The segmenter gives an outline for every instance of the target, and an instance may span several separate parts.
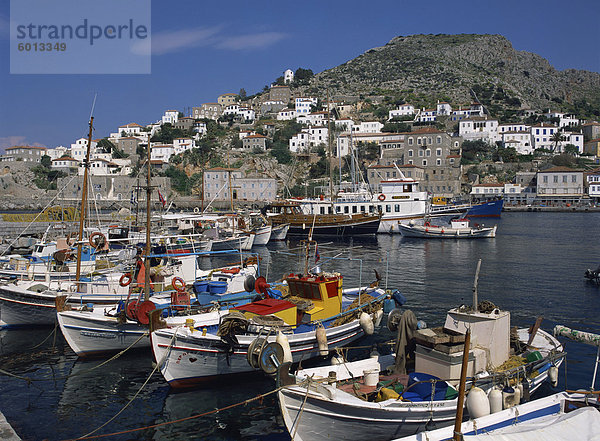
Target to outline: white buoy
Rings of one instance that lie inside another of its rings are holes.
[[[501,411],[503,402],[502,397],[502,392],[496,388],[492,388],[489,393],[488,395],[488,399],[490,404],[490,411],[491,413],[495,413]]]
[[[328,346],[326,332],[325,328],[321,326],[319,326],[316,330],[316,336],[320,355],[325,356],[328,354]]]
[[[522,397],[520,389],[517,387],[515,387],[514,399],[515,405],[516,405],[520,404],[521,398]]]
[[[552,387],[556,387],[558,384],[558,368],[554,365],[549,368],[548,372],[548,376],[550,380]]]
[[[362,311],[359,318],[359,322],[361,327],[366,335],[372,335],[374,332],[374,325],[373,320],[372,320],[370,315]]]
[[[279,331],[276,338],[276,342],[281,345],[281,346],[283,350],[283,361],[284,363],[289,362],[293,362],[293,360],[291,350],[287,336],[280,331]]]
[[[523,385],[524,384],[520,383],[516,386],[516,390],[517,388],[519,392],[519,398],[522,399],[524,395],[523,392]]]
[[[374,326],[378,328],[381,324],[382,319],[383,315],[384,314],[383,309],[378,309],[374,314],[373,320],[374,322]]]
[[[472,387],[469,392],[467,396],[466,403],[470,418],[477,418],[491,414],[490,413],[490,403],[486,394],[481,388],[476,387]]]

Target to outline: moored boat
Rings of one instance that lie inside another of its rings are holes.
[[[402,235],[406,237],[447,239],[464,239],[487,238],[492,238],[496,236],[497,226],[489,227],[477,224],[473,227],[470,226],[468,219],[459,219],[455,220],[451,220],[450,225],[433,225],[428,219],[422,225],[416,224],[413,220],[406,224],[399,224],[398,228]]]
[[[528,393],[535,391],[548,376],[549,368],[559,366],[562,360],[563,348],[559,341],[546,332],[539,330],[531,336],[525,328],[518,330],[519,351],[516,355],[531,356],[521,359],[509,357],[510,325],[510,313],[496,309],[486,313],[454,309],[449,311],[444,330],[420,329],[416,333],[415,371],[405,373],[399,367],[393,355],[385,355],[331,366],[305,369],[288,379],[283,371],[278,377],[283,379],[278,395],[281,410],[285,424],[293,439],[307,441],[327,438],[366,441],[385,440],[413,434],[432,426],[451,425],[455,420],[458,392],[456,388],[463,356],[465,331],[470,326],[472,333],[467,375],[475,386],[471,390],[490,390],[496,385],[512,384],[515,388],[506,394],[508,400],[517,401],[517,385],[521,384]],[[399,329],[417,320],[409,316]]]
[[[465,217],[500,217],[503,207],[504,199],[497,199],[499,200],[488,201],[483,203],[472,205],[469,209],[465,215]]]
[[[378,312],[386,295],[384,290],[374,288],[342,291],[342,276],[334,273],[320,273],[303,276],[291,274],[286,277],[287,289],[284,284],[281,290],[288,293],[282,298],[270,298],[235,308],[218,322],[206,322],[200,318],[193,327],[165,328],[153,331],[151,340],[154,356],[165,379],[174,387],[185,387],[212,380],[219,376],[256,372],[262,367],[264,350],[275,351],[273,344],[284,335],[288,343],[290,360],[299,361],[327,354],[329,349],[346,345],[365,334],[359,318],[361,308],[365,315],[363,322],[380,316]],[[342,300],[348,295],[353,295],[354,304]]]

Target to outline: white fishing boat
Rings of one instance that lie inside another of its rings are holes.
[[[475,226],[471,227],[468,219],[452,219],[449,225],[433,225],[428,219],[421,225],[412,220],[405,224],[399,223],[397,227],[401,234],[406,237],[425,238],[450,239],[464,239],[487,238],[494,238],[496,235],[497,226],[487,227],[483,225],[475,224]]]
[[[254,236],[253,245],[266,245],[269,241],[271,237],[272,233],[272,225],[263,225],[252,230],[251,232]]]
[[[394,441],[439,441],[452,439],[457,428],[463,439],[475,441],[535,441],[540,440],[571,441],[575,439],[585,441],[598,440],[600,431],[599,393],[594,391],[598,365],[600,361],[600,335],[574,330],[558,324],[554,329],[554,335],[568,338],[597,347],[596,367],[589,390],[564,391],[504,409],[498,406],[490,407],[491,414],[461,422],[459,427],[449,427],[425,431],[414,435],[401,438]]]
[[[285,341],[285,357],[295,361],[305,360],[327,353],[329,349],[346,345],[365,334],[364,328],[375,319],[381,319],[381,304],[386,295],[384,290],[377,288],[358,290],[342,291],[342,276],[338,274],[319,273],[302,276],[291,274],[285,278],[287,289],[284,284],[282,290],[290,294],[281,299],[275,290],[272,297],[232,309],[227,316],[211,322],[200,318],[193,327],[165,328],[153,331],[151,339],[154,356],[165,379],[174,387],[184,387],[213,380],[219,376],[255,372],[270,362],[267,355],[278,351],[276,342]],[[356,303],[352,306],[342,298],[352,293]]]
[[[397,356],[386,355],[327,367],[321,367],[300,371],[294,376],[287,375],[285,364],[278,369],[281,389],[277,392],[284,422],[292,438],[299,441],[319,440],[324,438],[367,441],[388,440],[417,433],[434,424],[439,427],[452,424],[456,416],[459,400],[457,387],[463,370],[468,380],[469,396],[480,400],[479,406],[467,407],[474,414],[490,404],[484,390],[491,390],[500,385],[507,385],[506,394],[500,397],[508,404],[517,404],[522,396],[527,397],[550,376],[556,374],[564,356],[563,346],[555,337],[539,329],[541,318],[530,329],[524,328],[512,331],[509,312],[501,310],[490,302],[477,302],[477,282],[481,261],[479,261],[473,291],[473,307],[462,306],[448,311],[443,328],[417,329],[417,319],[411,311],[405,311],[398,320],[388,318],[388,326],[392,331],[397,323],[398,335],[395,349]],[[407,358],[414,360],[414,368],[408,369]]]
[[[290,384],[278,391],[280,407],[286,427],[294,440],[301,441],[328,439],[363,440],[367,441],[386,440],[416,433],[434,425],[438,427],[454,423],[457,407],[457,386],[463,352],[456,352],[457,343],[443,343],[439,335],[429,341],[439,341],[432,347],[424,346],[417,336],[415,371],[404,374],[387,373],[394,367],[394,356],[390,355],[299,371]],[[451,309],[445,324],[454,330],[471,326],[474,337],[471,348],[468,377],[481,388],[489,389],[495,384],[522,384],[529,393],[535,391],[548,376],[550,367],[560,365],[562,349],[560,342],[540,329],[530,344],[541,357],[530,362],[524,362],[508,370],[488,370],[486,365],[496,365],[502,358],[508,359],[509,327],[509,314],[503,312],[487,314],[483,313],[465,314]],[[528,329],[519,329],[519,340],[525,345],[529,339]],[[497,339],[489,339],[490,335],[502,336]],[[503,352],[503,357],[497,358]]]
[[[174,277],[170,285],[179,289],[153,293],[148,299],[150,303],[145,302],[140,294],[125,294],[120,304],[105,305],[88,302],[79,307],[67,306],[62,299],[57,302],[55,313],[61,331],[72,350],[80,357],[84,357],[122,350],[131,347],[150,347],[148,313],[156,309],[161,309],[168,326],[177,326],[184,325],[188,319],[195,320],[202,313],[203,320],[209,320],[214,316],[219,317],[218,309],[231,307],[233,305],[249,303],[258,294],[248,287],[254,284],[258,269],[256,264],[218,268],[205,272],[204,277],[196,280],[192,286],[187,286],[182,278]]]
[[[272,231],[271,238],[270,240],[275,241],[281,241],[286,239],[289,228],[289,224],[279,224],[281,225],[276,225],[272,227]]]
[[[594,405],[598,405],[596,397],[590,394],[562,392],[525,403],[482,417],[462,422],[461,426],[462,440],[467,441],[537,441],[541,440],[556,441],[597,441],[600,424],[600,413]],[[436,441],[451,440],[453,436],[453,426],[433,430],[429,430],[410,436],[399,438],[393,441]]]

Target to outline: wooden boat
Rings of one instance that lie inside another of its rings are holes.
[[[288,232],[289,228],[289,224],[278,224],[280,225],[273,226],[272,229],[271,239],[269,240],[276,241],[281,241],[286,239]]]
[[[496,384],[521,384],[529,392],[536,390],[547,377],[550,366],[558,366],[562,360],[563,348],[559,341],[546,332],[538,330],[531,340],[527,329],[518,330],[518,341],[530,351],[535,347],[535,355],[505,370],[506,362],[514,363],[514,357],[509,360],[510,313],[495,309],[487,313],[449,310],[443,332],[424,329],[416,331],[415,372],[388,374],[387,366],[394,366],[394,356],[390,355],[299,371],[291,380],[281,371],[279,375],[285,387],[278,391],[280,407],[286,427],[293,439],[300,441],[328,439],[363,440],[367,441],[386,440],[416,433],[433,425],[442,426],[454,423],[457,407],[457,385],[463,353],[465,329],[470,326],[472,333],[468,377],[480,388],[489,389]],[[499,367],[493,371],[486,368],[491,365]],[[521,348],[520,355],[529,354]]]
[[[449,226],[432,225],[427,219],[422,225],[416,224],[413,220],[406,224],[399,224],[398,228],[403,236],[407,237],[426,238],[449,239],[464,239],[487,238],[495,238],[497,226],[489,227],[485,227],[477,224],[473,227],[470,226],[468,219],[459,219],[457,220],[452,220]]]
[[[264,209],[268,210],[268,216],[273,225],[285,224],[289,224],[288,236],[300,236],[307,237],[312,228],[312,236],[345,236],[368,235],[376,234],[379,228],[381,216],[379,213],[372,214],[366,213],[344,214],[307,214],[303,213],[300,203],[292,201],[281,201],[269,205]]]
[[[572,441],[575,436],[577,440],[591,441],[598,439],[598,428],[600,427],[599,394],[593,390],[597,371],[595,368],[590,390],[564,391],[501,410],[490,409],[492,413],[463,422],[459,430],[464,439],[476,441],[505,441],[509,440],[532,441],[551,439],[558,441]],[[558,324],[554,329],[554,335],[565,337],[597,347],[599,357],[596,358],[596,365],[600,364],[600,335],[573,330]],[[410,436],[401,438],[394,441],[439,441],[452,439],[454,428],[448,427],[435,430],[429,430]]]
[[[365,332],[361,325],[359,308],[364,311],[363,323],[380,317],[381,304],[386,296],[385,291],[377,288],[359,289],[342,291],[342,275],[333,273],[320,273],[303,276],[291,274],[285,278],[287,288],[283,284],[282,291],[287,293],[283,299],[276,293],[269,298],[232,309],[228,315],[212,321],[201,318],[191,327],[158,329],[152,332],[151,338],[153,353],[163,376],[174,387],[185,387],[212,380],[219,376],[255,372],[269,360],[269,355],[276,350],[276,340],[285,338],[289,345],[289,357],[295,361],[305,360],[328,353],[328,349],[346,345],[362,336]],[[354,305],[350,305],[348,295],[353,295]],[[259,291],[273,293],[264,289],[259,287]]]

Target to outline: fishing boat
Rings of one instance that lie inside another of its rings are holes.
[[[416,433],[434,424],[440,426],[452,424],[456,416],[458,391],[457,386],[463,352],[459,340],[464,341],[464,335],[456,334],[431,333],[429,329],[422,329],[416,337],[415,371],[402,374],[393,373],[389,368],[395,365],[394,354],[300,371],[278,393],[281,412],[286,426],[293,439],[305,441],[327,438],[353,440],[386,440]],[[502,365],[507,362],[512,363],[516,357],[509,358],[509,313],[502,311],[487,313],[464,313],[456,309],[448,313],[445,328],[449,331],[465,330],[467,326],[471,326],[475,342],[469,352],[469,376],[479,388],[490,389],[497,384],[522,384],[528,393],[535,391],[548,376],[548,369],[560,365],[562,349],[560,342],[544,331],[538,330],[529,347],[536,348],[530,362],[523,358],[515,367],[504,370]],[[529,341],[528,329],[519,329],[518,334],[519,342],[524,345]],[[496,370],[486,369],[487,365],[499,366]],[[287,378],[283,372],[279,378]],[[518,355],[527,355],[523,350]],[[513,388],[512,399],[516,395]]]
[[[428,219],[421,225],[416,223],[412,220],[407,224],[399,224],[398,228],[402,235],[406,237],[447,239],[464,239],[487,238],[492,238],[496,236],[497,226],[489,227],[477,224],[473,227],[470,226],[468,219],[464,218],[462,219],[455,219],[451,220],[450,225],[433,225]]]
[[[503,207],[504,199],[499,199],[497,200],[489,201],[482,203],[473,205],[470,207],[464,217],[500,217]]]
[[[328,354],[331,349],[346,345],[367,333],[372,333],[374,325],[379,323],[383,314],[382,303],[388,295],[385,290],[378,288],[378,280],[367,287],[342,290],[343,276],[338,273],[323,272],[319,267],[308,268],[310,248],[318,245],[312,239],[303,242],[305,266],[303,274],[290,274],[285,276],[282,283],[272,287],[262,278],[256,280],[255,289],[267,298],[230,309],[225,316],[221,310],[217,316],[201,317],[191,326],[172,328],[165,327],[156,329],[151,334],[152,350],[163,377],[174,387],[186,387],[213,380],[219,376],[258,372],[261,368],[272,374],[276,372],[272,357],[280,361],[296,362]]]
[[[289,224],[280,224],[272,227],[271,239],[269,240],[276,241],[282,241],[286,239],[288,232],[289,228]]]
[[[550,376],[556,376],[564,355],[563,346],[555,337],[539,328],[541,320],[537,320],[532,328],[511,329],[510,314],[487,302],[477,303],[477,276],[474,285],[473,307],[460,307],[449,310],[443,327],[430,329],[417,329],[417,319],[411,311],[405,311],[397,321],[388,318],[388,322],[397,324],[398,336],[395,354],[383,355],[353,362],[342,361],[339,365],[302,370],[293,376],[288,375],[286,365],[280,365],[278,398],[285,425],[294,440],[308,441],[326,438],[353,440],[387,440],[420,432],[433,424],[440,426],[453,424],[457,412],[459,395],[457,388],[465,359],[465,373],[469,380],[469,395],[478,396],[482,393],[488,406],[486,391],[507,384],[505,401],[517,404],[522,394],[526,398]],[[407,359],[414,344],[414,369],[407,368]]]
[[[594,389],[597,369],[595,369],[589,390],[572,390],[564,391],[531,401],[506,408],[502,411],[502,406],[490,406],[490,414],[461,422],[459,431],[464,439],[476,441],[505,441],[509,440],[532,441],[551,439],[558,441],[572,441],[575,435],[577,440],[590,441],[598,439],[598,430],[600,426],[599,395]],[[600,335],[573,330],[562,325],[555,325],[554,335],[568,338],[597,347],[596,368],[600,359]],[[428,430],[414,435],[401,438],[394,441],[439,441],[452,439],[456,428],[447,427],[434,430]]]

